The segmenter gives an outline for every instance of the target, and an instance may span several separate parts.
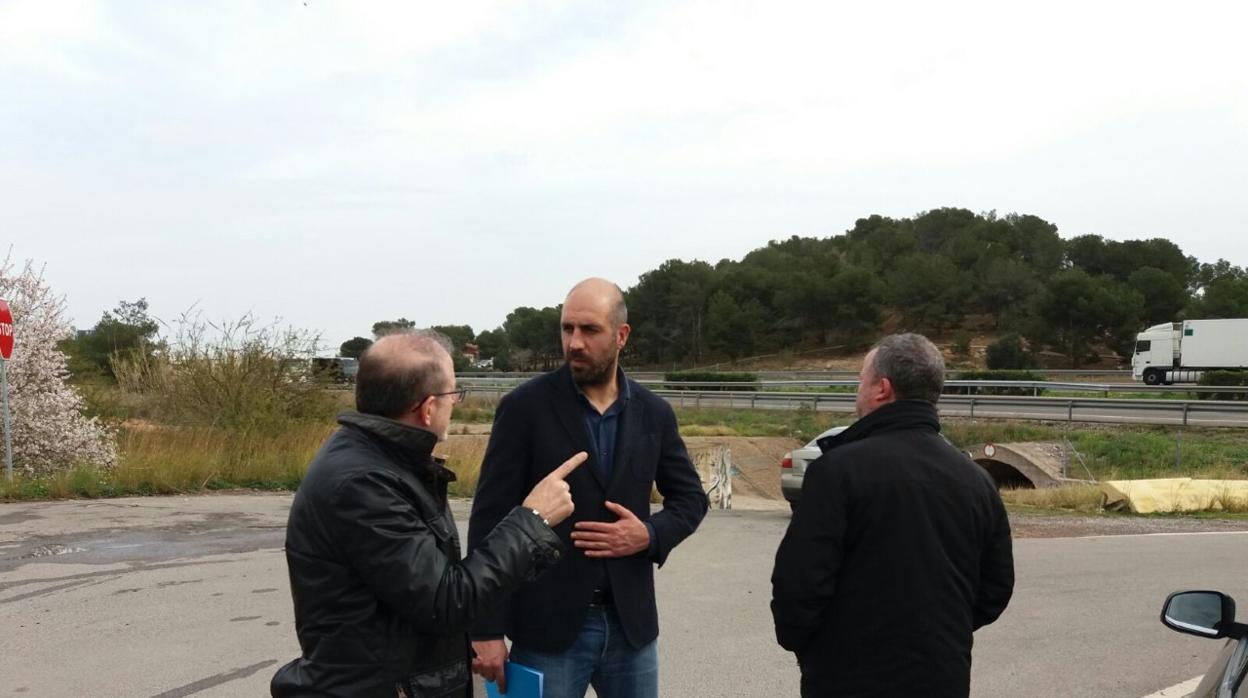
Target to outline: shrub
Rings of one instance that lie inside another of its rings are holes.
[[[1248,386],[1248,371],[1217,370],[1204,372],[1197,384],[1203,386]],[[1248,399],[1248,394],[1240,392],[1212,392],[1198,394],[1201,399],[1220,400],[1241,400]]]
[[[756,385],[749,385],[757,381],[757,377],[754,373],[742,372],[686,371],[664,373],[664,388],[678,390],[717,390],[754,391],[758,389]],[[674,383],[714,383],[712,382],[733,383],[741,383],[736,386],[712,387],[672,385]]]
[[[989,345],[986,350],[986,364],[989,370],[999,370],[1003,369],[1014,370],[1031,368],[1035,364],[1032,356],[1023,345],[1021,338],[1016,334],[1009,334],[1001,337]]]
[[[1071,484],[1058,487],[1031,489],[1007,489],[1000,492],[1002,499],[1007,504],[1090,513],[1099,513],[1103,511],[1105,496],[1096,484]]]
[[[964,371],[954,375],[956,380],[1010,381],[1046,381],[1046,376],[1023,370],[988,370],[984,371]],[[944,392],[948,394],[1003,395],[1023,395],[1044,394],[1044,389],[1037,390],[1029,387],[991,387],[965,386],[947,386]]]
[[[333,415],[335,401],[314,371],[311,359],[317,348],[317,337],[297,330],[281,330],[259,325],[251,315],[234,322],[213,324],[185,315],[174,325],[176,332],[166,352],[148,357],[140,354],[117,358],[114,367],[120,386],[126,391],[141,394],[157,405],[167,423],[263,431],[280,431],[294,421],[325,420]]]
[[[953,345],[953,349],[956,356],[963,358],[968,358],[971,353],[971,343],[972,339],[970,334],[965,330],[960,330],[954,335]]]

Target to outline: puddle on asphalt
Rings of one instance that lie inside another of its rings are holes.
[[[81,552],[85,552],[86,548],[68,546],[57,543],[47,544],[37,546],[29,552],[22,555],[17,559],[27,559],[49,557]]]
[[[29,511],[19,510],[0,514],[0,524],[5,525],[11,525],[42,518],[41,516]]]
[[[91,532],[67,541],[63,536],[42,538],[35,536],[0,548],[0,572],[36,562],[91,564],[148,564],[176,559],[189,559],[211,555],[244,553],[260,550],[281,550],[284,544],[284,531],[280,529],[253,529],[240,527],[203,530],[192,527]]]

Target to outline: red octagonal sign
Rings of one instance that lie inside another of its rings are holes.
[[[11,357],[14,346],[13,318],[7,302],[0,299],[0,358],[7,360]]]

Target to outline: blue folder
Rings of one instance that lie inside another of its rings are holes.
[[[543,692],[543,674],[535,669],[508,661],[505,665],[505,672],[508,691],[505,695],[500,692],[495,682],[486,682],[487,698],[513,698],[542,698]]]

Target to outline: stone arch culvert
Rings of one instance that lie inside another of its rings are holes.
[[[990,443],[978,445],[967,450],[969,457],[978,464],[985,468],[1000,488],[1036,488],[1051,487],[1073,482],[1064,475],[1072,454],[1068,446],[1060,442],[1017,442],[1013,443]]]

